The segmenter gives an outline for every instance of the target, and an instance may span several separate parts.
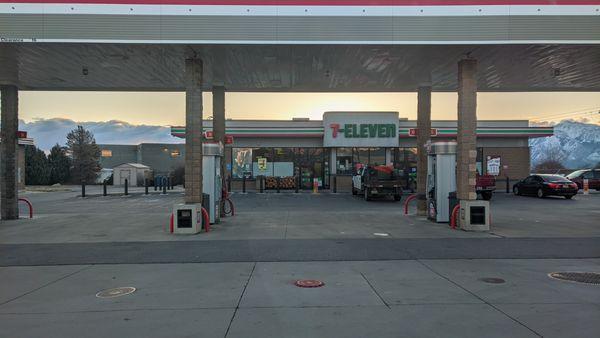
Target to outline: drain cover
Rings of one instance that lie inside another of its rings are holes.
[[[294,283],[297,287],[308,288],[314,288],[321,287],[325,285],[324,282],[317,280],[298,280]]]
[[[567,281],[571,281],[581,283],[600,285],[600,273],[586,272],[554,272],[547,275],[550,277],[556,279]]]
[[[486,283],[495,284],[500,284],[505,283],[505,280],[501,278],[489,277],[485,278],[480,278],[479,280]]]
[[[96,295],[96,297],[101,298],[113,298],[122,296],[130,294],[136,291],[136,287],[116,287],[118,288],[114,288],[100,291]]]

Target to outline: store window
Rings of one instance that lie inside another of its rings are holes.
[[[484,162],[483,149],[484,148],[481,147],[477,148],[476,167],[478,174],[480,175],[484,174],[485,163]]]
[[[257,176],[276,177],[293,177],[299,174],[301,177],[301,182],[302,188],[312,189],[312,185],[313,179],[316,179],[320,187],[325,188],[329,188],[329,170],[330,150],[323,148],[233,148],[231,153],[232,173],[232,178],[237,179],[242,179],[244,175],[248,178],[256,178]]]
[[[417,169],[417,148],[404,148],[404,155],[406,159],[406,163],[408,171],[412,173],[416,173]]]
[[[405,165],[405,158],[403,148],[395,148],[391,149],[391,162],[395,169],[399,169],[403,171],[404,171]]]
[[[354,169],[357,165],[362,164],[360,165],[365,165],[369,163],[369,148],[354,148],[353,155],[353,163]]]
[[[405,170],[407,182],[407,187],[412,190],[416,190],[417,170],[417,148],[404,148],[404,154],[406,161],[406,166]]]
[[[244,177],[252,177],[252,148],[232,148],[232,178],[236,179],[240,179]]]
[[[252,177],[263,176],[274,176],[273,171],[273,161],[274,159],[273,148],[252,148]]]
[[[407,189],[416,190],[417,159],[417,148],[392,148],[391,151],[392,161],[394,168],[399,170],[404,178],[404,184]]]
[[[386,164],[385,157],[385,148],[373,148],[369,149],[369,165],[374,165],[372,166],[379,165],[384,165]]]
[[[273,176],[280,177],[289,177],[294,176],[294,152],[293,148],[274,148],[273,171]]]
[[[338,175],[353,175],[353,165],[352,152],[353,152],[352,148],[338,148],[332,151],[336,151],[336,171]]]
[[[102,151],[101,149],[101,156],[104,157],[112,157],[112,150],[107,149],[103,149]]]

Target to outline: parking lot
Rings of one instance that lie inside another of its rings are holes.
[[[3,222],[0,228],[0,243],[48,243],[217,240],[278,239],[425,238],[485,238],[586,237],[600,237],[600,225],[597,221],[600,216],[600,194],[594,192],[589,195],[580,194],[572,200],[552,197],[541,199],[496,192],[491,202],[492,225],[490,233],[476,233],[450,229],[447,224],[431,222],[415,215],[414,201],[410,207],[408,216],[403,214],[403,202],[388,200],[367,202],[349,193],[330,194],[290,193],[241,194],[236,192],[232,198],[236,206],[236,217],[226,217],[220,224],[212,225],[212,232],[195,235],[173,235],[168,233],[169,218],[173,205],[183,201],[183,190],[177,189],[164,195],[151,191],[150,195],[144,195],[141,190],[132,192],[129,196],[113,195],[103,197],[97,187],[88,189],[88,197],[82,199],[77,188],[73,187],[70,191],[48,192],[28,192],[22,195],[33,202],[35,212],[33,220],[26,218],[26,210],[22,204],[22,220]]]
[[[0,223],[0,275],[8,287],[0,289],[0,337],[132,336],[263,337],[269,335],[292,337],[402,337],[455,337],[598,337],[600,309],[598,286],[551,279],[548,274],[561,271],[600,272],[599,194],[579,195],[572,199],[523,197],[497,193],[492,200],[492,231],[488,233],[465,232],[415,216],[414,205],[403,215],[403,204],[390,201],[367,202],[350,194],[304,193],[233,194],[237,213],[214,226],[211,232],[194,235],[171,235],[167,227],[172,205],[183,200],[181,188],[162,195],[134,189],[129,196],[102,196],[98,187],[90,187],[84,199],[76,187],[64,191],[23,193],[35,206],[35,218]],[[137,291],[122,297],[104,299],[94,296],[100,291],[120,287],[134,287]],[[294,286],[297,279],[315,279],[325,282],[324,287],[304,289]]]

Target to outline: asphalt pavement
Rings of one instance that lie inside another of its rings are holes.
[[[347,194],[274,193],[262,194],[233,194],[238,213],[213,226],[213,231],[185,237],[169,234],[167,228],[171,207],[183,199],[181,188],[165,195],[133,189],[128,197],[112,190],[113,195],[103,197],[98,187],[88,188],[88,197],[81,198],[76,187],[64,191],[23,193],[34,203],[35,218],[0,222],[0,337],[467,337],[600,337],[600,284],[580,283],[550,278],[553,272],[600,273],[600,194],[579,195],[572,200],[552,198],[543,199],[497,194],[492,201],[492,231],[484,233],[465,232],[415,216],[413,206],[405,216],[401,204],[390,201],[367,202]],[[319,288],[299,288],[294,284],[299,280],[318,280],[324,284]]]

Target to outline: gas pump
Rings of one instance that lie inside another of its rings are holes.
[[[438,222],[449,222],[450,218],[449,203],[448,197],[450,192],[456,191],[456,152],[457,146],[456,142],[436,142],[429,144],[427,149],[428,153],[428,171],[426,189],[427,199],[428,219]]]
[[[203,205],[209,214],[210,223],[212,224],[220,222],[220,203],[222,196],[222,185],[221,162],[223,159],[223,145],[220,143],[203,143],[203,191],[205,198],[207,197],[208,201],[203,201]]]
[[[209,223],[213,224],[220,222],[220,202],[222,195],[221,166],[221,161],[223,157],[223,145],[220,143],[203,143],[203,150],[202,172],[203,176],[203,199],[202,206],[207,212],[209,216]],[[175,204],[173,211],[173,232],[180,234],[195,234],[201,231],[202,227],[202,216],[200,206],[193,204]]]

